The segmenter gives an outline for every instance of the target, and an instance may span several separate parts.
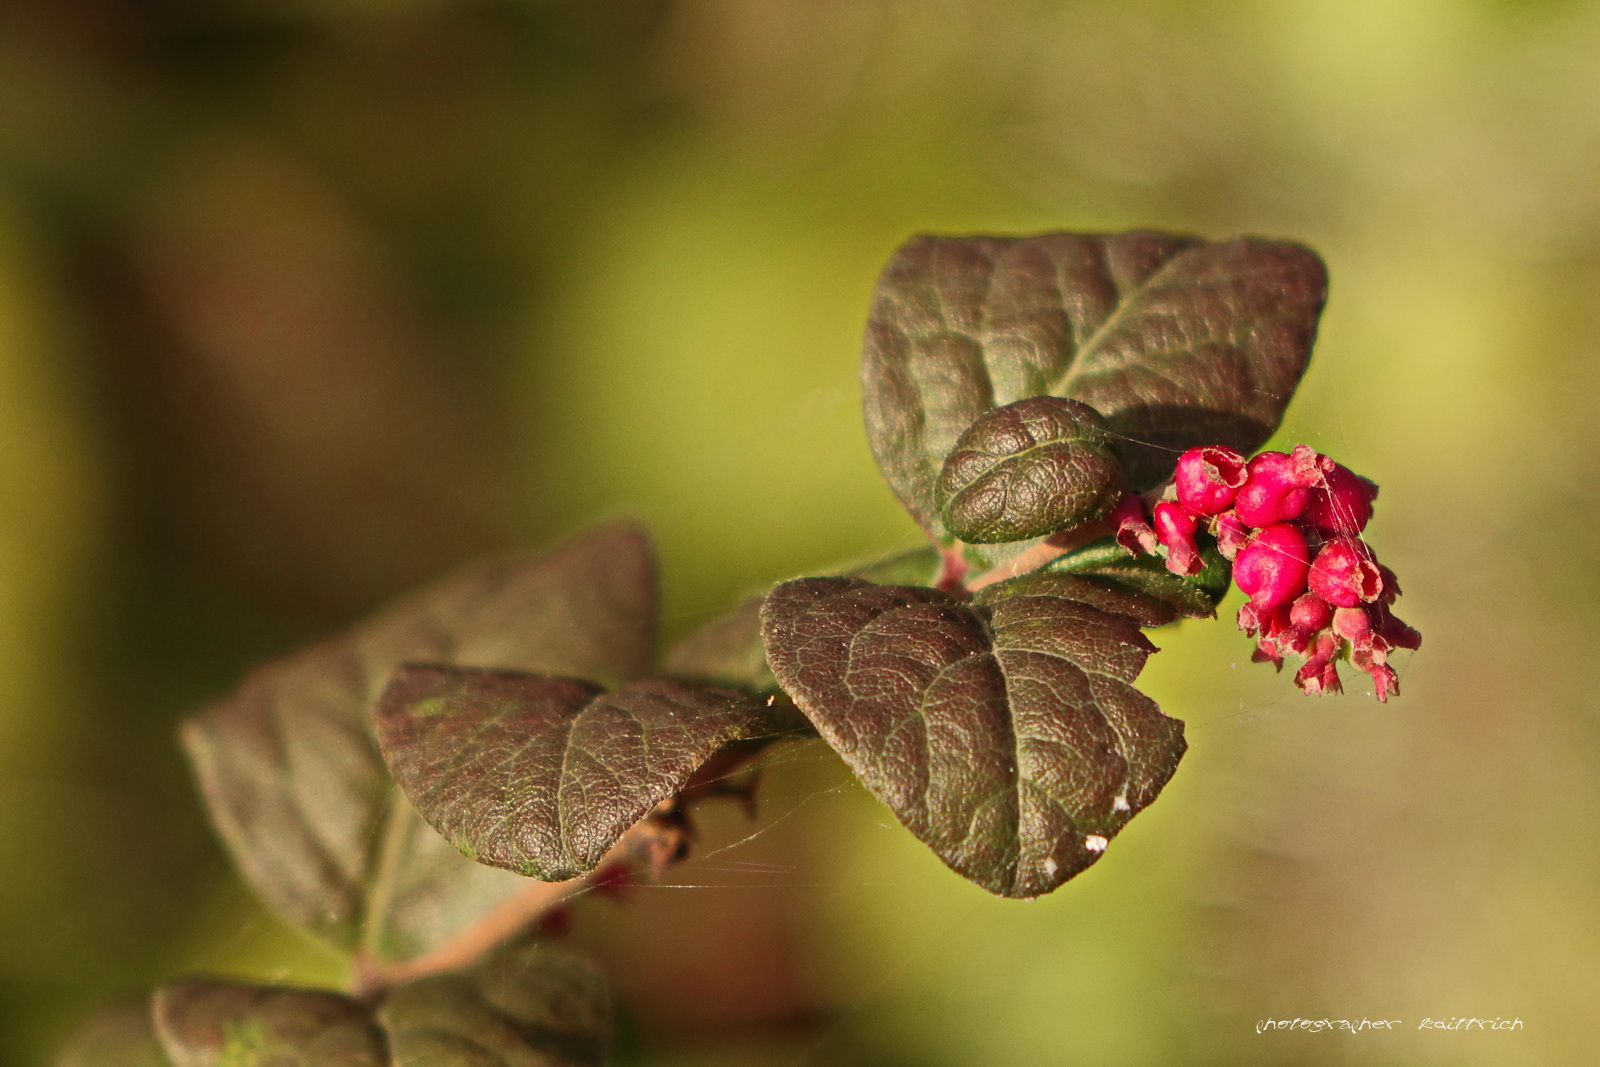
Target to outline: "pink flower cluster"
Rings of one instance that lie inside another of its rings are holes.
[[[1168,570],[1190,576],[1203,569],[1195,534],[1204,526],[1216,539],[1219,553],[1233,561],[1233,580],[1249,598],[1238,614],[1238,627],[1259,640],[1254,658],[1281,667],[1285,654],[1305,658],[1294,680],[1307,694],[1342,690],[1335,662],[1343,656],[1372,677],[1379,701],[1398,693],[1398,680],[1386,657],[1394,648],[1418,649],[1421,635],[1391,612],[1400,590],[1394,573],[1380,563],[1360,536],[1372,514],[1378,486],[1302,444],[1288,452],[1263,452],[1248,460],[1230,447],[1212,446],[1190,449],[1179,458],[1173,483],[1148,513],[1141,497],[1128,493],[1108,518],[1116,528],[1118,542],[1133,552],[1164,552]]]

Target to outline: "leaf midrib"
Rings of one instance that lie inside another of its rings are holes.
[[[398,784],[392,784],[390,788],[377,851],[370,871],[364,896],[358,943],[361,949],[376,959],[381,957],[390,912],[393,906],[396,887],[414,814]]]
[[[1082,365],[1092,357],[1108,335],[1121,325],[1131,306],[1154,288],[1161,279],[1183,258],[1198,246],[1191,245],[1181,248],[1145,279],[1125,295],[1120,292],[1118,305],[1082,344],[1075,345],[1063,373],[1051,384],[1050,391],[1053,395],[1071,397],[1070,385],[1075,379],[1083,376]],[[1105,260],[1106,277],[1113,278],[1109,260]],[[1102,256],[1110,250],[1102,243]]]
[[[1016,857],[1010,869],[1010,889],[1016,891],[1022,883],[1024,847],[1022,831],[1023,806],[1020,737],[1017,729],[1011,697],[1011,681],[999,657],[997,636],[988,611],[974,609],[971,613],[977,622],[988,646],[988,652],[1000,681],[1005,711],[1005,730],[1010,742],[1011,754],[1010,774],[1007,779],[1007,788],[1013,794],[1011,836],[1016,840]]]

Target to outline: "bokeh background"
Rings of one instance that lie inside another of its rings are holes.
[[[34,1066],[94,1006],[194,967],[301,983],[341,980],[339,963],[253,904],[210,836],[173,741],[174,723],[258,660],[330,632],[455,561],[515,543],[542,543],[614,514],[642,516],[660,537],[668,629],[679,632],[753,587],[914,543],[914,531],[877,477],[861,431],[854,365],[875,272],[910,233],[1149,227],[1296,237],[1324,253],[1334,282],[1318,350],[1280,441],[1307,441],[1383,484],[1372,541],[1405,583],[1401,613],[1426,634],[1387,707],[1355,676],[1344,697],[1305,699],[1224,622],[1159,631],[1146,687],[1189,726],[1190,753],[1167,792],[1087,875],[1031,905],[992,899],[950,874],[814,747],[775,760],[762,823],[711,811],[701,857],[627,902],[585,901],[571,937],[602,954],[625,1003],[619,1062],[638,1065],[1557,1064],[1592,1062],[1600,1025],[1600,686],[1595,672],[1600,588],[1600,4],[1563,0],[228,0],[9,0],[0,6],[0,1063]],[[1404,1019],[1394,1035],[1256,1034],[1260,1018]],[[1423,1017],[1520,1017],[1513,1033],[1417,1032]]]

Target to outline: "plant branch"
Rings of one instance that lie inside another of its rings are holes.
[[[645,867],[656,877],[683,854],[687,833],[677,809],[668,803],[635,825],[609,850],[594,870],[576,878],[557,882],[534,881],[437,948],[421,956],[399,961],[384,961],[368,946],[364,946],[355,959],[355,984],[357,996],[372,997],[393,986],[429,976],[457,971],[469,967],[560,904],[586,891],[605,872],[621,865],[632,868]]]
[[[1058,533],[1030,547],[1004,563],[976,575],[966,581],[965,586],[969,592],[974,592],[986,586],[1036,571],[1058,558],[1114,532],[1108,522],[1094,521]]]

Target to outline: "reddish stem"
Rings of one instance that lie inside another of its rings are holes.
[[[384,961],[364,952],[355,959],[355,985],[357,995],[368,999],[395,985],[433,975],[454,972],[470,966],[532,924],[546,912],[590,888],[598,872],[618,864],[646,866],[656,874],[682,855],[685,831],[676,811],[669,803],[628,830],[607,853],[595,870],[573,879],[556,882],[533,881],[439,947],[423,955],[406,960]]]

